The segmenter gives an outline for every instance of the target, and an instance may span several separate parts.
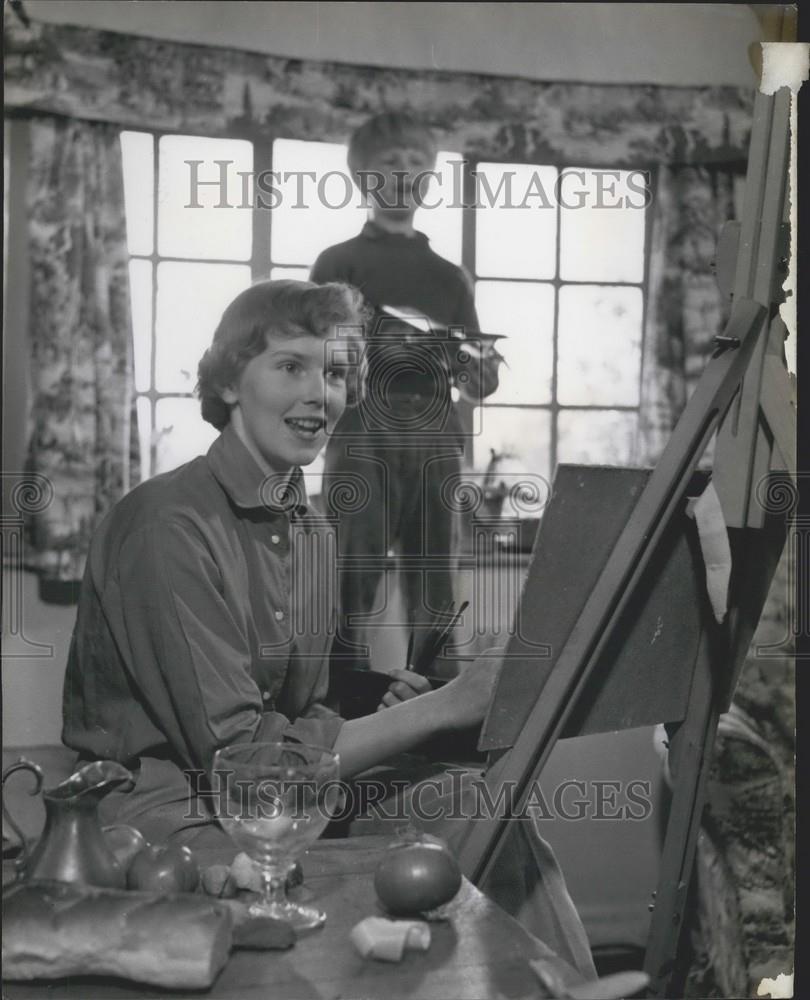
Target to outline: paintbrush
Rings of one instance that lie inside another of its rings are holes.
[[[425,675],[427,671],[441,652],[452,630],[458,623],[463,613],[469,605],[469,601],[464,601],[456,613],[452,613],[456,602],[451,602],[437,617],[419,654],[413,664],[412,669],[419,674]]]

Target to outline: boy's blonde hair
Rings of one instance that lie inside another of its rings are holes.
[[[352,134],[349,142],[347,160],[349,168],[358,184],[362,187],[360,172],[373,170],[375,166],[375,158],[380,152],[391,149],[420,149],[435,159],[438,149],[431,128],[406,112],[391,111],[379,114],[369,119]]]

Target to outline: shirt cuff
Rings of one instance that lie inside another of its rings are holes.
[[[293,722],[280,713],[264,713],[255,734],[253,742],[277,742],[283,740],[291,740],[320,747],[331,751],[336,741],[338,734],[345,720],[341,717],[330,713],[320,718],[306,718],[300,717]]]

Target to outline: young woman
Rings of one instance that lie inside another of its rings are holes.
[[[462,678],[433,693],[424,678],[394,670],[384,712],[346,722],[325,706],[334,588],[325,564],[318,569],[296,556],[310,545],[317,552],[331,527],[308,506],[301,469],[316,457],[347,404],[358,396],[358,374],[347,364],[347,330],[361,328],[364,317],[358,294],[345,285],[266,280],[244,291],[228,306],[198,370],[202,415],[221,432],[207,454],[138,486],[107,515],[92,539],[68,662],[63,707],[65,744],[77,750],[82,761],[112,758],[137,774],[133,789],[110,794],[103,802],[104,821],[133,823],[149,840],[214,845],[225,840],[212,813],[205,777],[217,749],[230,743],[290,738],[332,748],[341,755],[341,776],[350,777],[441,732],[482,721],[497,671],[497,660],[484,658],[467,668]],[[315,607],[326,609],[318,622],[308,613]]]

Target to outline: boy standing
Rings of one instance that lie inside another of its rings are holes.
[[[358,236],[325,250],[314,263],[311,276],[314,282],[343,281],[359,289],[376,314],[367,346],[368,371],[365,402],[347,411],[328,443],[325,464],[327,495],[338,495],[340,480],[362,484],[369,497],[362,509],[338,514],[341,558],[341,629],[346,658],[356,663],[363,632],[350,619],[371,611],[387,552],[397,548],[410,570],[403,573],[404,595],[410,624],[423,625],[452,600],[451,566],[453,526],[452,493],[461,470],[464,433],[450,393],[454,386],[474,404],[497,389],[499,356],[493,351],[483,353],[475,340],[461,349],[461,340],[479,330],[470,281],[463,270],[432,251],[426,236],[413,228],[414,213],[424,198],[437,153],[431,130],[404,113],[387,112],[371,118],[351,136],[347,163],[368,204],[370,218]],[[422,317],[454,333],[458,340],[418,335],[417,328],[384,315],[385,306]]]

